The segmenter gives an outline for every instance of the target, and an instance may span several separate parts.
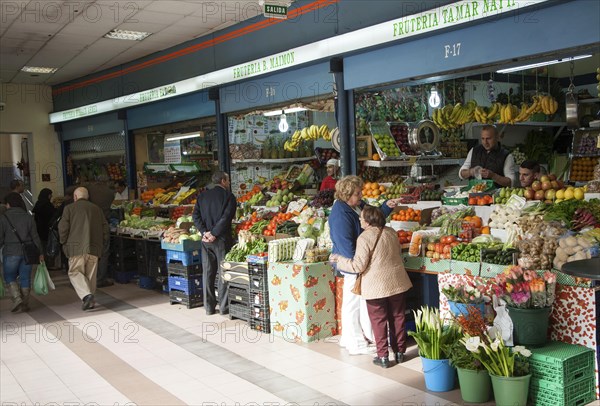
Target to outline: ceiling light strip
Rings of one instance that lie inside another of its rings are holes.
[[[499,73],[508,73],[536,68],[550,65],[582,59],[588,58],[593,56],[588,54],[589,55],[582,55],[573,57],[569,57],[545,62],[536,63],[504,69],[502,69],[495,72]]]

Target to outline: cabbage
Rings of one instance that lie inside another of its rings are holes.
[[[186,234],[184,234],[179,236],[179,242],[181,243],[185,240],[191,239],[190,238],[190,236]]]
[[[307,223],[303,223],[299,225],[298,230],[297,230],[300,237],[305,238],[314,238],[314,230],[313,226]]]

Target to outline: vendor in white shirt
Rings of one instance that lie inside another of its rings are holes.
[[[464,163],[459,172],[460,179],[472,179],[476,178],[489,179],[493,180],[495,187],[510,187],[515,184],[515,177],[516,169],[513,155],[499,144],[499,134],[495,126],[491,125],[484,125],[481,130],[481,144],[475,147],[470,150]]]
[[[125,182],[121,180],[120,180],[116,182],[115,188],[116,192],[115,195],[114,200],[128,200],[129,198],[129,193],[128,188]]]

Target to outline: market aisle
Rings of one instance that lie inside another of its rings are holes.
[[[133,284],[109,287],[98,291],[99,306],[91,312],[82,313],[79,302],[65,275],[52,274],[58,289],[46,297],[34,297],[32,313],[12,315],[8,298],[0,301],[2,327],[0,403],[46,404],[50,402],[80,404],[90,403],[105,404],[174,405],[187,404],[296,404],[409,405],[453,404],[460,401],[459,390],[438,394],[426,393],[415,346],[409,349],[408,360],[403,365],[384,370],[371,364],[370,356],[349,356],[337,344],[323,341],[309,344],[298,344],[251,330],[245,323],[219,316],[206,316],[202,308],[189,310],[182,306],[170,306],[166,296],[156,292],[141,289]]]

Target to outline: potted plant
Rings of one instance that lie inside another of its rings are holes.
[[[486,283],[480,278],[473,278],[471,279],[462,279],[457,283],[453,285],[447,285],[442,288],[442,292],[448,300],[450,310],[455,317],[468,314],[467,308],[471,306],[477,308],[484,316],[484,307],[486,296]]]
[[[499,332],[494,332],[491,336],[486,333],[482,336],[464,337],[461,341],[474,358],[483,364],[490,375],[495,399],[497,406],[526,406],[528,395],[530,378],[528,357],[532,354],[529,350],[522,346],[508,347],[504,344]]]
[[[495,295],[506,303],[508,312],[513,324],[513,336],[515,344],[531,346],[543,346],[547,340],[548,321],[555,298],[556,275],[550,271],[540,272],[529,270],[524,270],[519,266],[512,266],[494,278],[492,288]]]
[[[445,326],[438,309],[424,306],[414,313],[416,331],[409,331],[408,334],[414,338],[417,343],[423,367],[426,387],[431,391],[440,392],[453,390],[455,381],[455,370],[449,363],[448,357],[453,346],[461,337],[459,328],[453,323]]]
[[[466,348],[462,341],[458,341],[453,347],[449,356],[450,364],[457,369],[459,385],[462,397],[465,402],[474,403],[484,403],[488,401],[492,392],[492,387],[489,374],[481,361],[475,357],[473,353]],[[463,334],[463,338],[478,336],[482,336],[487,332],[487,327],[484,319],[479,310],[474,307],[469,307],[466,314],[459,315],[455,319]]]

